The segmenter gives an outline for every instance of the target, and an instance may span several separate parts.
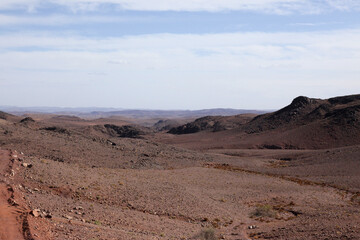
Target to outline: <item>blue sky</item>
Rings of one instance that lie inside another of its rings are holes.
[[[229,108],[274,109],[285,105],[298,95],[323,98],[360,92],[360,1],[356,0],[189,0],[178,1],[148,0],[1,0],[0,8],[0,105],[26,106],[97,107],[143,108],[154,109],[195,109],[224,107]]]

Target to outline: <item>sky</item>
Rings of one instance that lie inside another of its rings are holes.
[[[197,109],[220,108],[256,109],[277,109],[289,104],[293,98],[301,95],[318,98],[323,98],[360,93],[360,0],[140,0],[0,0],[0,105],[27,107],[34,106],[69,107],[107,107],[141,109]]]

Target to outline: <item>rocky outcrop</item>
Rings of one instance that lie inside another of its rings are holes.
[[[141,138],[141,135],[144,135],[144,132],[137,128],[132,126],[127,125],[123,126],[119,126],[111,124],[105,124],[104,126],[105,128],[111,136],[125,138]]]

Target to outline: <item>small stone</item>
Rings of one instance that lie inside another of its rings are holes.
[[[69,220],[72,220],[74,218],[68,215],[64,215],[63,217]]]
[[[41,213],[40,209],[35,209],[33,210],[29,213],[35,217],[39,217],[41,214]]]
[[[34,165],[27,163],[22,163],[21,165],[24,167],[30,168]]]
[[[19,205],[13,198],[9,198],[11,199],[8,199],[9,204],[11,204],[13,206],[19,206]]]

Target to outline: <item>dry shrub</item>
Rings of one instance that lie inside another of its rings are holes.
[[[255,209],[255,210],[251,212],[250,216],[253,217],[258,218],[265,217],[274,218],[276,217],[276,213],[272,206],[270,205],[258,205]]]
[[[215,232],[215,230],[211,228],[207,228],[209,229],[204,229],[197,235],[192,239],[203,240],[217,240]]]

